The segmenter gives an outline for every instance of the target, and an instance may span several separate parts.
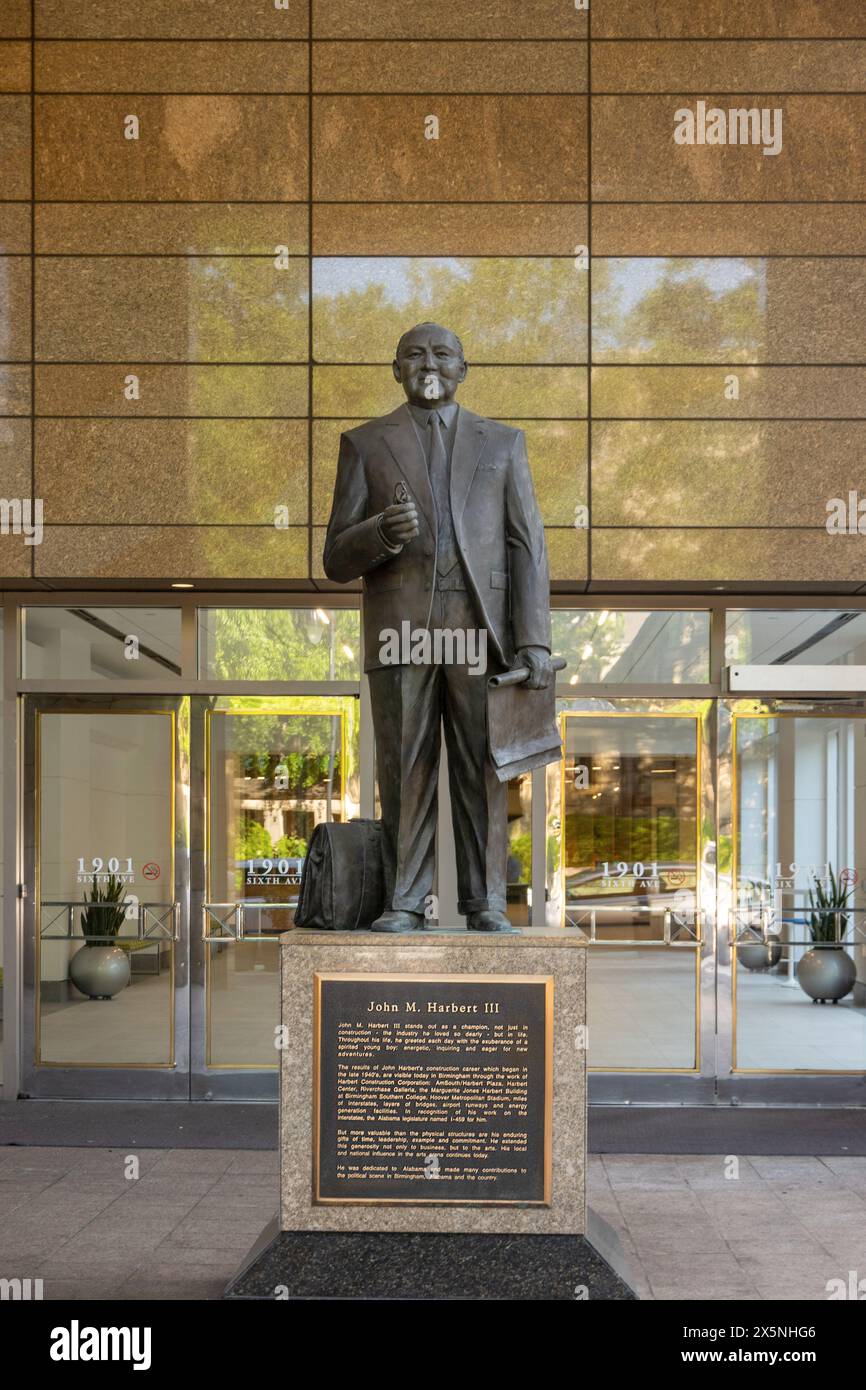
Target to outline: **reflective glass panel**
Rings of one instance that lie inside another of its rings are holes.
[[[360,680],[360,615],[358,609],[328,609],[305,607],[264,609],[246,608],[200,609],[198,616],[200,676],[205,679],[279,680],[303,681]]]
[[[552,637],[554,653],[565,658],[568,664],[558,679],[574,684],[603,682],[613,684],[658,683],[706,683],[709,679],[709,647],[710,617],[707,611],[663,611],[556,609],[552,611]]]
[[[174,715],[170,712],[43,712],[38,715],[37,854],[38,1063],[71,1066],[168,1066],[172,1063],[173,942],[159,924],[171,925],[168,910],[174,899],[173,873]]]
[[[805,713],[735,717],[735,743],[733,881],[735,1028],[735,1069],[766,1071],[863,1071],[866,1067],[866,897],[863,886],[866,861],[866,721],[861,717]]]
[[[30,679],[68,677],[82,679],[131,680],[181,676],[181,611],[165,607],[99,608],[62,608],[31,606],[22,611],[22,677]]]
[[[762,610],[732,609],[727,612],[725,654],[727,663],[772,664],[866,664],[866,613],[861,610],[827,609]]]

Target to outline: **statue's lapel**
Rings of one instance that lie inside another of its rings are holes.
[[[402,405],[384,421],[383,434],[389,449],[405,479],[413,498],[426,519],[434,538],[437,530],[435,505],[430,484],[426,460],[408,405]]]
[[[488,434],[486,422],[474,413],[459,408],[451,468],[451,484],[450,491],[452,515],[455,526],[459,523],[480,457],[487,442]]]

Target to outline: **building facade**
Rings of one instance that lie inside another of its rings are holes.
[[[860,499],[866,432],[863,8],[858,0],[735,0],[482,3],[442,14],[355,0],[152,0],[147,6],[7,0],[0,7],[0,572],[4,591],[3,1054],[5,1096],[263,1097],[275,1095],[276,933],[290,924],[306,843],[320,820],[376,814],[376,779],[356,588],[328,583],[320,562],[341,431],[400,402],[389,364],[401,331],[432,316],[459,332],[471,367],[460,402],[525,430],[551,561],[554,648],[569,661],[558,690],[564,758],[510,787],[509,913],[525,928],[582,933],[590,953],[590,1063],[596,1100],[860,1102],[866,1061],[865,846],[866,539]],[[857,977],[837,1005],[811,1005],[808,953],[851,961]],[[122,955],[123,988],[108,999],[82,988],[86,937]],[[453,850],[444,818],[432,920],[454,921]]]

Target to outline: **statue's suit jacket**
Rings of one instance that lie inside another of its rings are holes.
[[[435,579],[437,517],[426,461],[409,408],[405,404],[387,416],[364,423],[342,435],[332,509],[324,551],[324,572],[334,582],[349,582],[363,575],[364,591],[365,670],[378,668],[383,629],[397,630],[407,618],[413,629],[427,627]],[[450,499],[454,531],[468,590],[479,624],[488,630],[488,658],[510,667],[517,649],[529,645],[550,648],[549,575],[543,527],[534,492],[523,431],[479,416],[460,406],[451,460]],[[417,503],[420,533],[395,556],[381,543],[376,519],[395,499],[395,487],[402,481]]]

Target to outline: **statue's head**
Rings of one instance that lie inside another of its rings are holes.
[[[426,322],[418,325],[406,332],[399,341],[393,366],[394,378],[402,384],[409,402],[429,408],[436,403],[446,403],[453,399],[459,386],[467,376],[468,368],[460,339],[451,331],[435,323]]]

